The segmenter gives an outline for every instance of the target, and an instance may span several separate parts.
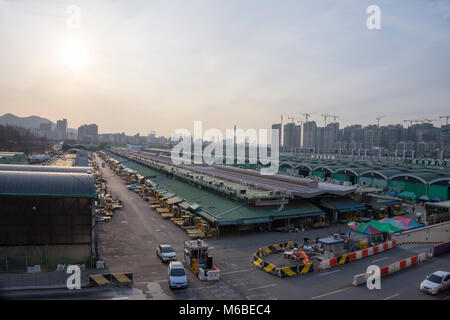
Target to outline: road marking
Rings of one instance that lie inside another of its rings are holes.
[[[319,274],[319,276],[322,276],[338,272],[343,271],[340,269],[338,270],[337,270],[329,272]]]
[[[385,257],[371,261],[374,262],[375,262],[383,260],[388,258],[389,257]]]
[[[248,268],[250,269],[245,269],[233,271],[222,273],[222,275],[234,274],[237,273],[246,272],[251,271],[256,269],[254,268]]]
[[[353,287],[348,287],[346,288],[330,292],[319,296],[313,297],[310,299],[316,299],[330,295],[344,291],[349,289]]]
[[[250,290],[254,290],[266,288],[276,286],[277,284],[275,283],[273,284],[272,284],[264,286],[253,288],[247,289]]]
[[[399,295],[399,293],[398,293],[396,294],[395,294],[391,296],[385,298],[382,300],[388,300],[395,297]]]

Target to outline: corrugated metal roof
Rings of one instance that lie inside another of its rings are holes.
[[[53,166],[31,165],[10,165],[4,164],[6,165],[0,165],[0,171],[23,171],[46,172],[66,172],[81,173],[85,173],[89,170],[93,169],[89,167],[71,166]]]
[[[200,189],[176,179],[167,179],[158,183],[166,189],[180,197],[196,205],[200,205],[201,209],[198,214],[208,220],[216,223],[221,226],[232,225],[260,223],[264,221],[269,221],[294,217],[304,217],[324,214],[321,210],[307,201],[297,202],[295,206],[288,206],[280,212],[272,207],[257,207],[249,206],[234,200],[224,198],[219,195]],[[189,206],[183,202],[178,204],[181,208]]]
[[[183,201],[184,200],[180,198],[175,196],[176,197],[173,197],[168,200],[167,201],[168,204],[175,204]]]
[[[340,212],[348,212],[353,211],[364,210],[365,206],[362,204],[356,201],[349,199],[345,199],[340,198],[342,199],[322,199],[321,204],[325,207],[338,210]]]
[[[0,171],[0,196],[32,196],[41,197],[45,196],[52,197],[67,197],[90,198],[96,198],[94,179],[92,175],[84,173],[70,173],[52,172]]]

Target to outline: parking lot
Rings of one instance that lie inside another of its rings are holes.
[[[363,273],[369,265],[376,264],[380,267],[426,250],[427,246],[398,247],[355,262],[293,278],[279,278],[254,267],[251,262],[252,255],[260,247],[289,240],[302,243],[304,237],[312,238],[326,236],[338,231],[338,226],[296,233],[267,232],[263,233],[246,233],[206,240],[210,246],[215,265],[222,271],[221,281],[215,282],[201,281],[188,271],[189,288],[173,291],[168,288],[167,264],[162,263],[155,255],[157,244],[166,243],[171,244],[176,251],[179,259],[182,260],[183,241],[188,240],[186,233],[170,221],[162,219],[138,194],[128,190],[120,178],[107,166],[103,168],[99,167],[107,181],[108,191],[124,202],[123,209],[117,210],[109,223],[96,225],[101,258],[105,260],[110,272],[134,272],[134,289],[112,290],[110,296],[126,296],[130,299],[252,299],[387,299],[446,299],[449,294],[449,290],[435,297],[419,292],[418,287],[425,276],[438,269],[447,269],[450,265],[450,255],[446,254],[382,279],[382,290],[368,290],[365,286],[353,287],[351,283],[355,274]],[[101,158],[96,159],[101,165]]]

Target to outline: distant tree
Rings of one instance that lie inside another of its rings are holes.
[[[23,152],[27,155],[33,153],[42,153],[46,151],[50,148],[51,144],[45,137],[39,137],[35,135],[28,129],[13,126],[9,125],[0,125],[0,151]]]

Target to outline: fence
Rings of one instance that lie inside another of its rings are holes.
[[[68,256],[36,256],[28,255],[26,256],[0,256],[0,272],[27,272],[29,267],[40,266],[41,271],[53,271],[57,270],[58,264],[64,265],[75,264],[79,265],[83,265],[87,268],[95,268],[96,259],[93,255],[87,256],[81,259],[75,259]]]
[[[2,297],[2,291],[18,290],[25,289],[54,289],[67,288],[67,280],[71,274],[66,273],[66,271],[61,271],[57,272],[13,273],[0,273],[0,300]],[[89,277],[94,274],[99,274],[105,272],[105,270],[88,269],[90,270],[81,270],[81,287],[85,287],[89,286]]]

